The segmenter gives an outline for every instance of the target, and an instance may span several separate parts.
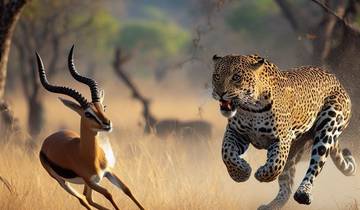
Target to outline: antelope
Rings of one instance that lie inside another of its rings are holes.
[[[68,67],[73,78],[79,82],[86,84],[90,88],[92,101],[88,102],[86,98],[79,92],[73,88],[52,85],[48,82],[42,60],[37,52],[36,55],[40,80],[42,85],[47,91],[65,95],[73,98],[76,102],[69,100],[59,98],[63,104],[80,115],[80,135],[73,131],[69,130],[59,131],[48,136],[43,143],[40,152],[40,161],[42,165],[51,177],[55,179],[66,192],[77,198],[86,209],[91,209],[90,206],[103,210],[108,209],[96,203],[92,199],[92,192],[93,190],[101,194],[108,200],[109,200],[115,209],[119,209],[109,191],[99,184],[104,176],[113,184],[124,192],[140,209],[144,209],[141,204],[137,201],[128,188],[112,171],[115,161],[110,144],[101,145],[99,137],[99,132],[111,132],[112,128],[112,124],[110,120],[106,115],[103,103],[104,95],[104,91],[99,89],[96,81],[92,79],[80,75],[75,68],[73,53],[74,47],[73,44],[68,57]],[[84,185],[83,195],[71,187],[69,183]]]

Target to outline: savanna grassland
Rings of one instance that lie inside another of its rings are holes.
[[[235,183],[228,175],[225,167],[222,162],[220,152],[223,131],[226,121],[218,112],[218,104],[214,101],[203,91],[187,91],[187,85],[179,85],[175,87],[171,81],[156,87],[144,81],[140,89],[148,91],[149,95],[153,96],[153,112],[158,118],[169,117],[183,119],[200,119],[198,106],[202,106],[201,117],[205,120],[210,121],[214,127],[213,137],[208,140],[177,139],[173,137],[166,139],[159,139],[154,136],[143,136],[141,125],[140,105],[130,98],[127,90],[115,81],[105,85],[107,111],[114,124],[114,131],[108,135],[111,141],[117,161],[114,171],[127,183],[134,194],[146,209],[159,210],[198,209],[229,210],[256,209],[259,205],[269,202],[278,191],[277,182],[269,183],[258,183],[253,176],[246,183]],[[3,143],[0,150],[0,175],[9,181],[14,192],[10,193],[4,185],[0,182],[0,209],[18,210],[27,209],[45,210],[50,209],[81,209],[79,202],[63,190],[45,171],[41,166],[38,157],[38,153],[42,141],[44,137],[59,128],[70,128],[78,130],[79,119],[76,115],[64,107],[56,98],[56,94],[49,94],[44,92],[46,101],[47,123],[41,134],[38,138],[34,149],[28,149],[25,142],[19,139],[13,139],[8,143]],[[314,200],[310,207],[305,209],[358,209],[360,200],[360,173],[352,177],[344,177],[329,159],[324,169],[316,182],[316,186],[313,192]],[[108,180],[103,180],[102,184],[110,189],[121,209],[136,209],[135,205],[119,190],[109,184]],[[246,155],[251,164],[254,172],[265,160],[265,152],[250,148]],[[26,112],[20,97],[16,95],[10,98],[17,114],[20,119],[24,119]],[[307,162],[302,162],[297,168],[295,187],[299,184],[307,168]],[[292,198],[285,209],[303,209],[306,207],[298,205]],[[110,203],[96,193],[95,200],[110,208]],[[87,89],[82,88],[82,92],[87,93]],[[81,187],[75,187],[81,192]],[[350,140],[346,139],[343,143]]]

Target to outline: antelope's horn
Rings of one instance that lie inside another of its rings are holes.
[[[74,44],[71,48],[68,58],[68,67],[70,72],[74,79],[89,86],[91,93],[92,102],[100,102],[100,91],[99,91],[97,82],[94,80],[86,77],[79,74],[75,67],[74,60],[73,49],[74,51]]]
[[[71,88],[60,86],[51,85],[48,81],[46,75],[44,65],[40,56],[37,52],[36,55],[38,67],[39,75],[41,83],[44,88],[50,92],[67,95],[75,99],[84,109],[88,107],[88,103],[86,99],[82,94],[75,90]]]

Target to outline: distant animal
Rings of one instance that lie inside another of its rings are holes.
[[[112,123],[105,113],[105,109],[103,104],[104,92],[99,90],[98,86],[95,80],[80,75],[75,68],[73,57],[74,45],[70,51],[68,59],[68,66],[71,74],[76,80],[89,86],[91,93],[92,102],[88,102],[86,98],[79,92],[71,88],[52,85],[48,82],[45,72],[44,66],[40,56],[36,54],[40,79],[41,83],[45,89],[51,92],[65,95],[73,98],[76,102],[60,98],[63,104],[80,115],[80,135],[73,131],[69,130],[59,131],[48,136],[43,143],[40,152],[40,160],[42,165],[52,178],[54,178],[66,192],[77,198],[86,209],[91,209],[90,206],[100,209],[108,209],[96,203],[92,199],[92,190],[94,190],[102,195],[111,202],[115,209],[119,209],[109,191],[99,184],[104,176],[113,184],[122,190],[125,194],[131,198],[140,209],[144,209],[141,204],[137,201],[128,188],[115,174],[112,170],[115,164],[115,159],[109,142],[100,143],[99,132],[111,132],[112,128]],[[84,184],[84,190],[83,195],[79,193],[69,185],[69,183]]]
[[[310,66],[295,68],[288,71],[282,71],[273,63],[257,55],[228,55],[224,57],[213,55],[214,71],[212,76],[213,92],[213,98],[220,102],[220,111],[228,120],[222,147],[222,158],[232,179],[239,183],[247,180],[251,173],[251,166],[241,157],[251,144],[258,149],[267,149],[267,162],[256,171],[255,178],[261,182],[270,182],[278,178],[279,186],[279,191],[275,199],[268,204],[260,206],[259,209],[279,209],[283,207],[290,197],[294,180],[295,165],[300,159],[307,145],[312,144],[310,164],[304,178],[294,195],[294,199],[301,204],[310,204],[312,200],[312,190],[315,179],[320,173],[329,154],[337,167],[344,175],[349,176],[354,174],[356,170],[356,163],[348,148],[341,150],[338,137],[348,125],[351,113],[351,101],[346,91],[334,75],[322,68]]]
[[[182,121],[175,119],[164,119],[157,121],[153,126],[154,132],[157,136],[161,138],[165,138],[171,135],[172,135],[186,139],[190,139],[199,138],[209,139],[211,137],[212,131],[212,125],[209,123],[205,121],[201,120],[194,120]]]

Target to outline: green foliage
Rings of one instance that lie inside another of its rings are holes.
[[[117,19],[102,5],[100,1],[80,0],[75,2],[70,0],[32,0],[29,5],[25,9],[21,21],[27,28],[31,28],[31,32],[28,36],[29,39],[42,39],[42,43],[49,49],[53,48],[51,40],[59,40],[64,51],[67,51],[72,42],[83,47],[80,48],[85,50],[90,49],[94,52],[93,56],[101,55],[108,51],[109,47],[112,46],[117,37],[119,29],[119,23]],[[22,33],[17,33],[17,36],[22,36]],[[34,48],[38,48],[38,46],[34,46]],[[23,37],[19,39],[24,39]]]
[[[255,1],[249,0],[245,0],[243,1],[239,1],[229,12],[225,20],[228,26],[230,26],[234,30],[252,34],[256,36],[264,32],[268,29],[266,25],[266,21],[270,18],[278,14],[279,12],[277,5],[271,0],[259,0]]]
[[[151,56],[161,57],[164,56],[171,56],[176,54],[185,49],[189,45],[190,39],[190,33],[184,29],[176,23],[168,19],[166,15],[159,10],[155,8],[151,7],[147,7],[145,11],[148,17],[140,19],[135,20],[131,20],[123,24],[121,28],[118,40],[118,44],[127,49],[132,50],[137,48],[143,53],[151,53]]]
[[[104,49],[108,49],[114,42],[114,41],[117,37],[119,29],[119,24],[118,20],[113,17],[108,11],[102,9],[98,9],[92,17],[89,25],[87,28],[86,34],[82,35],[82,39],[87,39],[82,41],[84,41],[91,46],[101,50]],[[84,21],[85,20],[79,20],[80,23]],[[85,17],[78,17],[81,18],[87,18]]]

